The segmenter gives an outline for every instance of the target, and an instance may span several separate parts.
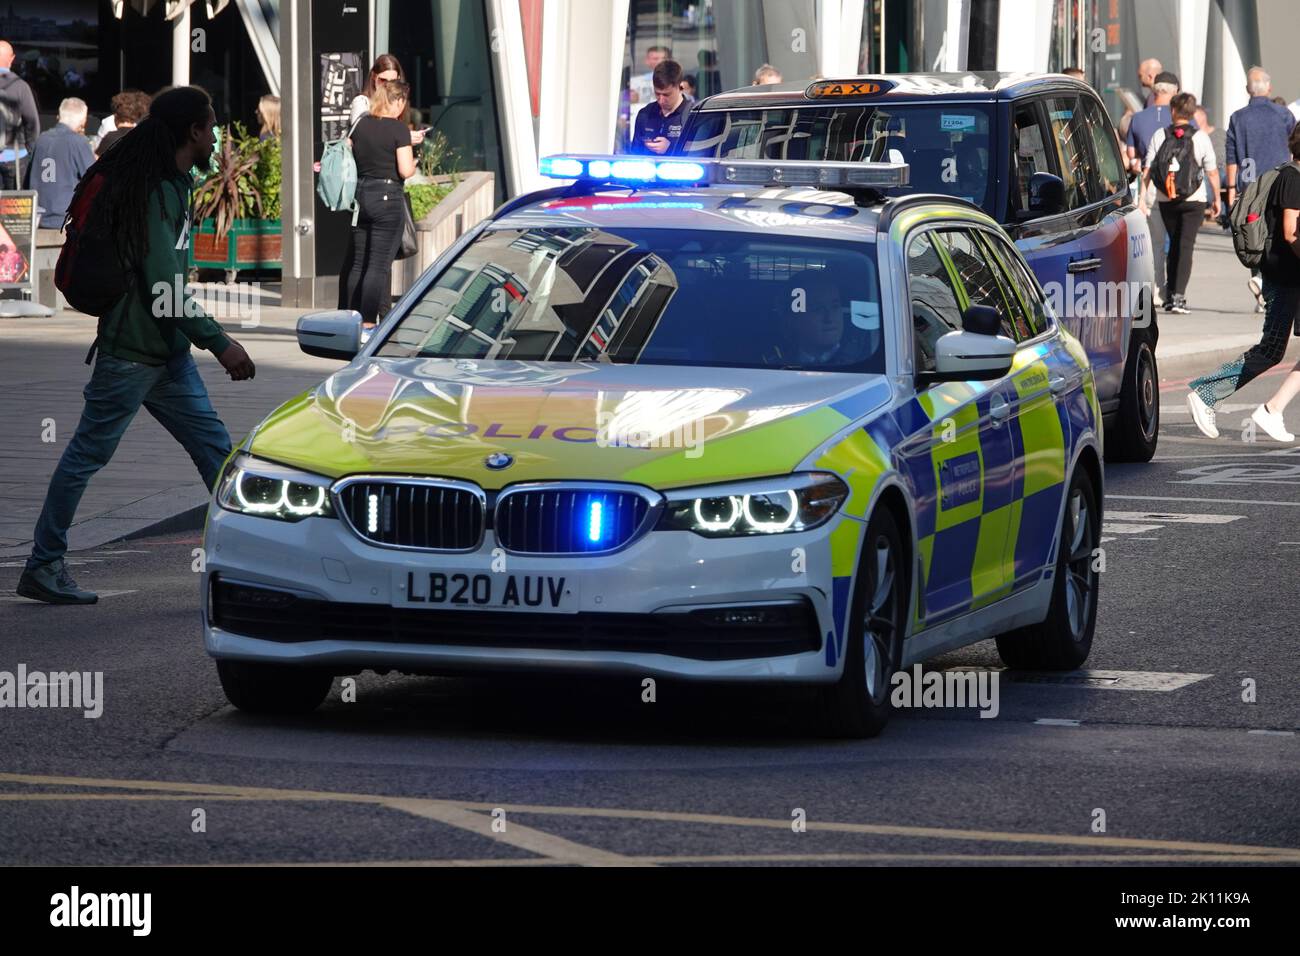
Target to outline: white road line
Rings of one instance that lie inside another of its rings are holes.
[[[1291,506],[1300,507],[1300,501],[1257,500],[1243,499],[1225,499],[1217,498],[1143,495],[1105,494],[1105,500],[1170,501],[1222,504],[1259,505]]]
[[[1077,727],[1081,725],[1081,721],[1077,720],[1053,718],[1041,718],[1034,721],[1035,725],[1048,726],[1073,727]]]
[[[96,592],[100,599],[119,596],[132,593],[137,593],[138,589],[130,589],[126,590],[105,590]],[[33,604],[42,603],[23,597],[4,597],[0,599],[0,603],[23,604]]]
[[[1285,736],[1292,737],[1296,735],[1294,731],[1285,731],[1262,729],[1247,730],[1247,734],[1265,736]]]
[[[1101,524],[1103,533],[1120,534],[1140,534],[1151,531],[1158,530],[1163,526],[1152,524],[1133,524],[1105,521]]]
[[[1156,521],[1162,524],[1176,523],[1191,524],[1224,524],[1243,519],[1246,515],[1208,514],[1128,511],[1107,511],[1105,515],[1106,519],[1117,519],[1136,522],[1149,521]]]
[[[1009,671],[1004,667],[965,667],[958,665],[944,670],[958,672],[986,671],[1002,673],[1012,683],[1026,683],[1135,691],[1153,691],[1166,692],[1176,690],[1209,678],[1214,675],[1199,673],[1131,671],[1102,669],[1081,669],[1064,672]]]

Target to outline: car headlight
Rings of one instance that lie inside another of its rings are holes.
[[[707,537],[721,537],[806,531],[820,526],[832,517],[850,493],[842,480],[832,474],[815,472],[703,488],[679,490],[666,493],[667,505],[658,526],[660,530],[688,530]]]
[[[298,521],[308,517],[335,517],[329,493],[331,479],[264,461],[241,454],[231,461],[219,482],[216,499],[221,507],[241,513],[289,521]]]

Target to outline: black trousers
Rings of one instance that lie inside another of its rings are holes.
[[[363,180],[358,184],[356,196],[360,210],[357,223],[351,230],[348,251],[340,275],[339,308],[357,310],[366,323],[374,323],[387,311],[391,303],[391,286],[392,266],[400,246],[404,220],[404,192],[401,182],[388,183],[376,180]]]
[[[1194,248],[1199,228],[1207,205],[1204,201],[1170,200],[1162,202],[1158,201],[1161,218],[1170,241],[1170,247],[1166,258],[1167,280],[1166,287],[1172,295],[1184,295],[1191,272]]]
[[[19,159],[15,171],[15,162],[11,160],[0,164],[0,188],[8,191],[24,189],[23,181],[26,177],[30,156],[26,156]]]

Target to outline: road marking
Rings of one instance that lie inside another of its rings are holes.
[[[979,672],[996,672],[1009,681],[1015,683],[1043,684],[1136,691],[1172,691],[1212,677],[1212,674],[1173,672],[1156,672],[1090,669],[1081,669],[1065,672],[1039,671],[1013,671],[1003,666],[977,667],[967,667],[956,665],[943,670],[962,673]]]
[[[114,597],[132,593],[137,593],[139,589],[129,589],[125,590],[105,590],[96,592],[100,599]],[[35,604],[46,603],[22,597],[4,597],[0,599],[0,603],[25,604]],[[77,605],[59,605],[62,606],[79,606]]]
[[[1193,497],[1109,494],[1104,495],[1106,500],[1169,501],[1221,504],[1293,506],[1300,507],[1300,501],[1292,501],[1237,499],[1229,499],[1202,497]]]
[[[1035,725],[1046,726],[1075,727],[1082,725],[1080,720],[1052,718],[1041,718],[1034,721]]]
[[[1102,528],[1103,533],[1118,534],[1140,534],[1151,531],[1160,529],[1163,525],[1145,524],[1130,524],[1117,522],[1103,521]]]
[[[510,814],[525,814],[707,824],[785,830],[790,828],[789,818],[751,818],[692,812],[612,808],[480,803],[426,798],[410,798],[373,794],[281,789],[216,784],[38,775],[0,772],[0,783],[149,791],[131,796],[141,799],[153,794],[181,794],[293,802],[329,802],[382,805],[390,801],[410,801],[489,813],[498,807]],[[1300,858],[1300,851],[1295,848],[1136,838],[996,831],[808,820],[807,829],[828,832],[1017,844],[1036,844],[1215,854],[1217,859],[1237,862],[1259,856],[1266,862]],[[593,855],[606,852],[590,848]],[[30,797],[46,797],[50,794],[34,794]]]
[[[1294,731],[1286,731],[1262,729],[1253,729],[1247,731],[1248,734],[1266,736],[1286,736],[1291,737],[1296,735]]]
[[[1163,524],[1173,523],[1196,524],[1224,524],[1243,519],[1245,515],[1209,514],[1127,511],[1107,511],[1106,518],[1118,518],[1123,521],[1157,521]]]

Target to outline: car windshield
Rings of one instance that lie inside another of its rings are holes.
[[[980,104],[958,103],[939,105],[912,103],[852,105],[831,103],[796,108],[693,112],[678,151],[689,156],[740,159],[900,162],[909,163],[910,184],[898,192],[928,192],[957,196],[989,210],[995,199],[990,172],[990,107]]]
[[[603,362],[714,367],[775,368],[817,371],[882,372],[884,368],[880,299],[873,244],[734,231],[566,227],[486,230],[429,286],[382,342],[378,356]]]

